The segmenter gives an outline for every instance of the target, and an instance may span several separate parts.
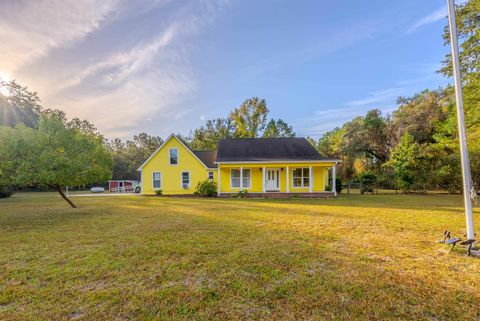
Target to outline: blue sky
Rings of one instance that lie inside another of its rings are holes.
[[[446,22],[446,0],[363,1],[283,0],[140,0],[136,1],[116,0],[95,1],[53,0],[10,1],[0,2],[0,76],[15,79],[38,92],[45,106],[64,109],[70,117],[76,116],[89,119],[109,138],[117,137],[126,138],[143,131],[164,137],[172,132],[186,134],[203,123],[205,119],[223,117],[246,98],[256,96],[266,99],[271,117],[283,119],[293,125],[298,135],[318,137],[323,133],[372,108],[379,108],[385,112],[392,111],[398,96],[407,96],[427,88],[436,88],[450,82],[435,73],[449,48],[443,45],[442,33]]]

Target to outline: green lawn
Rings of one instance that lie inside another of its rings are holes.
[[[464,217],[460,196],[354,195],[333,200],[316,199],[268,200],[163,198],[155,197],[74,197],[79,209],[70,209],[57,195],[48,193],[24,193],[0,201],[0,320],[232,320],[368,320],[480,320],[480,259],[467,258],[461,251],[450,253],[445,245],[436,243],[447,227],[457,234],[464,234]],[[477,232],[480,227],[480,214],[476,211]]]

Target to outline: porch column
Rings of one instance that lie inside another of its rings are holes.
[[[217,196],[220,196],[221,190],[220,186],[221,186],[220,169],[220,164],[218,164],[217,181],[218,181],[217,188]]]
[[[263,166],[262,171],[262,192],[265,193],[266,191],[266,179],[265,181],[266,173],[265,174],[266,169],[265,166]]]
[[[243,189],[243,167],[240,167],[240,191],[244,190]]]
[[[289,166],[287,166],[286,169],[286,192],[289,193]]]
[[[310,181],[312,192],[314,192],[314,190],[313,190],[315,178],[314,177],[314,167],[312,166],[310,166],[311,170],[311,183]]]
[[[313,185],[313,181],[312,176],[313,178],[312,171],[312,167],[310,164],[309,169],[309,192],[312,193],[313,186],[311,185]]]
[[[336,187],[336,162],[335,164],[332,168],[332,192],[333,192],[335,196],[337,196]]]

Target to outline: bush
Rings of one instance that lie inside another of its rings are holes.
[[[162,194],[162,190],[160,189],[155,189],[154,192],[157,196],[161,196]]]
[[[343,189],[342,185],[342,181],[340,177],[336,177],[336,191],[339,195]]]
[[[230,197],[233,198],[243,198],[247,195],[248,191],[246,190],[241,190],[237,193],[231,194]]]
[[[13,190],[9,189],[11,188],[5,187],[0,187],[0,198],[6,198],[10,197],[13,193]]]
[[[373,193],[373,185],[376,183],[377,179],[376,175],[373,172],[369,171],[367,172],[363,172],[358,175],[358,179],[361,185],[361,194],[363,194],[367,192]]]
[[[197,184],[195,194],[205,197],[212,197],[216,195],[217,193],[217,186],[215,182],[208,180],[204,180],[206,181],[200,182]]]

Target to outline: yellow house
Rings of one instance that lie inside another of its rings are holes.
[[[295,194],[309,196],[335,196],[335,180],[337,159],[322,157],[314,147],[304,138],[251,138],[229,139],[220,140],[217,151],[191,151],[179,138],[172,134],[166,140],[140,167],[141,174],[142,194],[149,195],[155,194],[155,190],[161,190],[163,195],[188,194],[193,194],[198,183],[207,180],[214,181],[217,185],[217,196],[226,196],[230,194],[245,191],[254,196],[286,196]],[[326,190],[328,185],[332,186],[330,190]]]

